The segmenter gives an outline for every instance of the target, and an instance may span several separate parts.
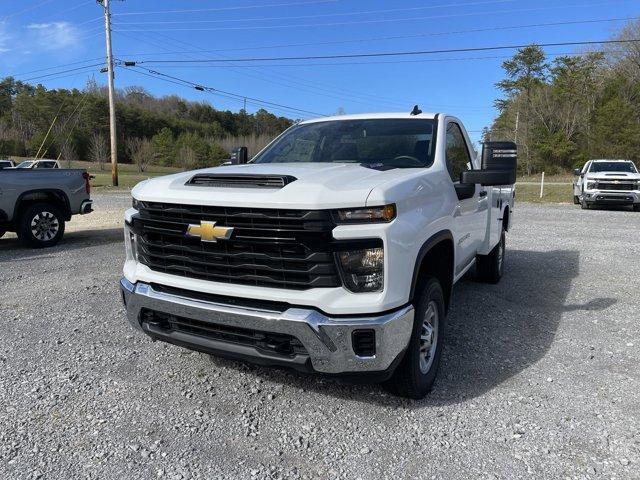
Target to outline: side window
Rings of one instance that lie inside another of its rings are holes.
[[[446,162],[449,173],[453,182],[459,182],[461,173],[469,169],[472,164],[467,145],[459,125],[455,123],[450,123],[447,125],[446,138]]]

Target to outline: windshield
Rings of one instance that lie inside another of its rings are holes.
[[[18,164],[16,168],[28,168],[35,162],[31,161],[25,161]]]
[[[590,173],[605,172],[618,172],[633,173],[637,173],[635,166],[632,162],[593,162],[590,169]]]
[[[298,125],[290,129],[254,159],[251,163],[355,163],[374,168],[418,168],[432,165],[435,146],[435,120],[417,119],[368,119],[366,120],[338,120]]]

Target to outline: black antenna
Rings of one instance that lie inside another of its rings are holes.
[[[410,114],[410,115],[414,116],[418,115],[422,113],[422,111],[423,110],[419,109],[418,105],[414,105],[414,106]]]

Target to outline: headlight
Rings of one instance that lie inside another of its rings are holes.
[[[345,286],[349,290],[353,292],[369,292],[380,291],[383,289],[384,277],[384,249],[381,247],[367,249],[341,252],[337,253]]]
[[[132,197],[132,208],[137,209],[135,210],[140,210],[140,203],[137,199]]]
[[[597,187],[597,182],[587,182],[587,184],[586,188],[589,190],[596,189]]]
[[[385,206],[373,207],[369,207],[337,210],[335,213],[336,221],[341,224],[358,223],[387,223],[393,220],[396,215],[396,209],[394,204],[390,204]]]

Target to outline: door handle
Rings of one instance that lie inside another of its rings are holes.
[[[480,191],[479,193],[479,197],[482,198],[487,196],[487,191]]]

